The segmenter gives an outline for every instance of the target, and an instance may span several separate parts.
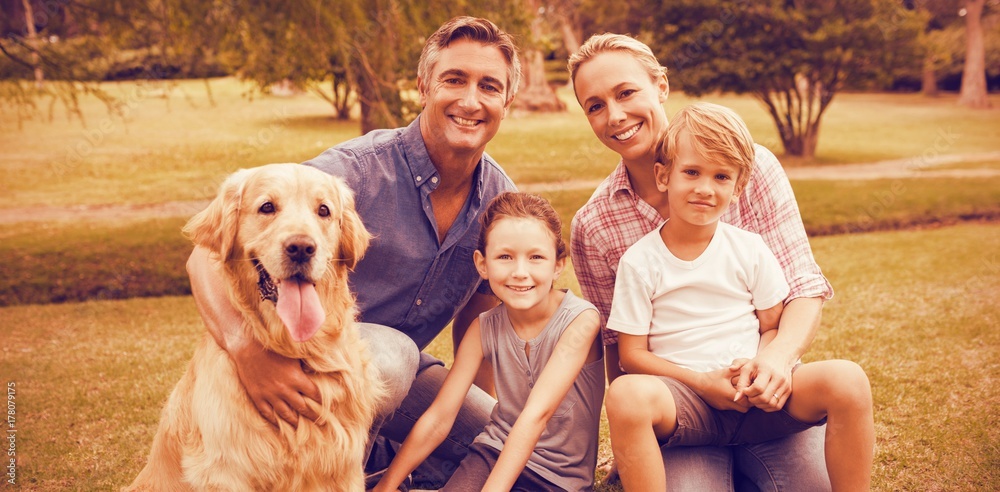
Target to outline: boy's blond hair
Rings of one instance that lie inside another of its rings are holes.
[[[676,156],[677,142],[682,131],[687,131],[695,152],[704,159],[733,165],[739,169],[735,185],[735,194],[742,192],[749,180],[752,172],[755,155],[754,143],[748,129],[740,117],[729,108],[712,103],[698,102],[683,108],[670,120],[666,134],[657,147],[656,160],[665,166],[668,174],[672,169]]]

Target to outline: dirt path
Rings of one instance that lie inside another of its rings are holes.
[[[835,180],[954,177],[991,177],[1000,175],[1000,169],[933,169],[945,165],[991,161],[1000,161],[1000,151],[987,153],[922,157],[883,161],[865,164],[852,164],[785,168],[790,179]],[[48,207],[44,206],[4,209],[0,210],[0,225],[20,222],[38,222],[91,219],[108,220],[188,217],[207,206],[209,200],[197,200],[138,205],[85,205],[66,207]],[[596,188],[601,180],[577,180],[562,182],[525,184],[518,187],[523,191],[530,192],[564,191]]]

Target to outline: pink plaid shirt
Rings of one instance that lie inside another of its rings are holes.
[[[656,209],[641,199],[633,191],[625,168],[620,162],[615,170],[600,184],[587,203],[573,217],[571,229],[571,258],[584,297],[598,308],[602,319],[603,343],[609,345],[617,343],[617,333],[605,327],[611,309],[616,273],[620,259],[629,247],[664,221]],[[721,220],[735,226],[761,235],[780,263],[791,290],[786,302],[799,297],[818,297],[825,300],[833,297],[833,290],[814,259],[790,183],[776,157],[764,147],[756,145],[755,168],[743,193],[731,203]]]

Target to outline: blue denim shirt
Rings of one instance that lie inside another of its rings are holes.
[[[439,244],[437,229],[429,196],[439,182],[438,172],[430,159],[420,131],[419,118],[405,128],[374,131],[330,148],[315,158],[304,163],[344,179],[355,192],[356,208],[373,239],[364,257],[350,277],[351,286],[357,297],[362,321],[395,328],[408,335],[422,351],[454,317],[476,290],[480,282],[472,257],[477,245],[480,229],[478,218],[493,197],[504,191],[515,190],[514,184],[494,160],[485,153],[473,177],[473,185],[469,198],[445,237],[443,244]]]

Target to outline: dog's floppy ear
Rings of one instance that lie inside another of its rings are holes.
[[[246,181],[250,174],[250,170],[242,169],[232,174],[223,182],[215,199],[203,210],[190,219],[183,229],[183,233],[193,241],[196,245],[204,247],[219,255],[223,261],[228,260],[231,256],[235,241],[243,189]]]
[[[349,269],[353,269],[362,258],[369,244],[371,236],[365,227],[355,208],[353,193],[346,185],[339,183],[341,191],[341,203],[343,212],[341,219],[341,234],[339,256]]]

